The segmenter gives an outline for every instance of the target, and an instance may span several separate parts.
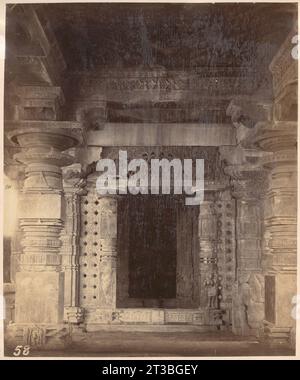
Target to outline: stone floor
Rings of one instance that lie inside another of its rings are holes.
[[[188,332],[166,333],[162,332],[158,333],[138,332],[89,332],[80,337],[82,338],[77,337],[77,341],[65,351],[32,351],[31,356],[68,356],[85,357],[89,356],[94,357],[158,357],[167,356],[176,357],[181,356],[185,357],[192,356],[215,356],[217,357],[224,356],[293,356],[294,352],[289,348],[281,346],[282,347],[273,348],[266,344],[260,343],[253,337],[243,338],[234,336],[230,333],[225,332],[219,333],[192,333]],[[7,357],[12,354],[6,352]]]

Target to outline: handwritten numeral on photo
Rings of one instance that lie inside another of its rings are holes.
[[[30,353],[30,347],[29,345],[21,346],[23,345],[19,345],[15,347],[15,351],[14,349],[13,355],[17,357],[20,356],[28,356]]]

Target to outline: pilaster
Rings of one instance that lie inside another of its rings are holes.
[[[63,179],[65,206],[65,218],[64,229],[61,236],[62,245],[61,249],[62,265],[62,270],[64,273],[64,321],[77,324],[83,322],[84,318],[84,308],[80,307],[79,293],[80,281],[79,271],[80,267],[79,261],[80,253],[80,215],[81,195],[86,194],[86,190],[84,189],[85,181],[82,181],[80,177],[82,170],[80,164],[75,164],[63,169]]]
[[[232,295],[233,299],[232,308],[232,328],[234,333],[240,335],[261,335],[264,317],[264,282],[261,267],[261,242],[263,230],[263,222],[262,201],[266,187],[267,175],[259,163],[264,153],[253,147],[244,147],[241,143],[244,141],[244,137],[236,148],[222,147],[221,152],[225,166],[224,171],[229,176],[231,185],[231,193],[234,199],[236,211],[235,222],[235,230],[236,248],[235,252],[236,266],[235,280]],[[248,128],[248,134],[252,131]]]

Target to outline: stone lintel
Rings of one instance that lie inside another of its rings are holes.
[[[89,131],[87,134],[87,144],[93,146],[153,146],[157,145],[166,146],[182,145],[191,146],[209,146],[236,145],[235,130],[233,126],[228,124],[177,124],[137,123],[106,123],[103,130],[99,131]]]

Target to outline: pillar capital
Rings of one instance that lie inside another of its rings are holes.
[[[266,122],[258,123],[253,131],[249,134],[245,140],[245,142],[261,149],[267,152],[275,152],[283,150],[295,150],[296,146],[297,136],[297,121],[274,121],[272,122]]]
[[[70,165],[74,160],[69,154],[62,152],[67,149],[71,148],[83,142],[83,131],[80,123],[49,121],[17,121],[7,123],[8,132],[7,137],[13,145],[22,149],[13,156],[15,160],[26,165],[26,177],[24,185],[24,190],[29,191],[49,190],[51,192],[58,190],[62,190],[61,167]]]

